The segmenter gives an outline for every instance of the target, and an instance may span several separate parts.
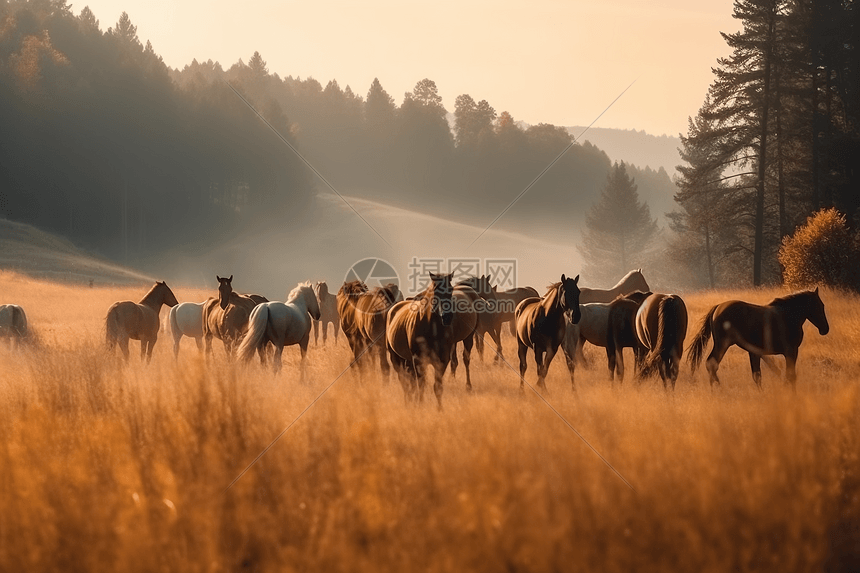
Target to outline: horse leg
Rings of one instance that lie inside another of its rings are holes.
[[[300,360],[300,381],[304,383],[306,380],[306,376],[307,362],[306,358],[309,341],[309,333],[304,339],[299,342],[300,352],[301,357]]]
[[[524,391],[524,376],[526,372],[527,368],[527,352],[528,348],[523,342],[518,339],[518,351],[519,365],[520,383],[520,387],[521,391]]]
[[[316,320],[312,320],[313,329],[314,337],[314,347],[318,346],[318,332],[320,325],[320,321]],[[326,326],[324,323],[323,328],[323,339],[325,343]]]
[[[272,362],[273,371],[275,375],[279,374],[282,368],[282,356],[284,347],[276,345],[274,354]]]
[[[584,345],[586,341],[585,337],[580,334],[577,341],[576,352],[576,359],[580,361],[585,369],[590,369],[590,364],[587,359],[584,353]]]
[[[544,364],[543,360],[544,356],[544,352],[538,349],[538,345],[535,345],[534,350],[534,356],[536,364],[537,370],[538,380],[537,384],[540,389],[546,390],[545,379],[544,381],[545,375]]]
[[[791,384],[792,389],[796,394],[796,363],[798,355],[798,348],[793,349],[789,348],[785,353],[786,367],[786,382]]]
[[[148,342],[146,338],[141,338],[140,342],[141,344],[141,359],[142,363],[144,361],[146,357],[147,345]]]
[[[749,358],[752,374],[753,380],[759,390],[762,390],[761,356],[752,352],[748,352]]]
[[[706,366],[709,373],[711,386],[715,383],[720,384],[720,381],[717,375],[717,371],[720,363],[729,347],[721,342],[718,343],[715,339],[714,346],[706,361]]]
[[[204,334],[205,349],[205,353],[208,359],[211,355],[212,351],[212,340],[213,336],[210,331]]]
[[[417,384],[417,390],[418,394],[417,399],[419,403],[423,402],[423,398],[425,382],[426,366],[422,361],[424,359],[414,359],[413,365],[414,373],[414,378]]]
[[[493,360],[494,365],[500,363],[504,359],[500,333],[499,329],[495,326],[490,330],[488,332],[496,345],[496,354]],[[482,344],[484,341],[482,337]]]
[[[338,341],[338,337],[340,329],[340,324],[339,320],[332,322],[334,333],[334,342],[335,346],[337,345]]]
[[[571,380],[571,387],[572,391],[576,392],[575,381],[575,362],[574,357],[569,354],[564,348],[563,351],[565,357]]]
[[[558,351],[558,347],[553,348],[551,345],[547,350],[545,355],[543,359],[543,378],[544,382],[548,372],[549,368],[555,356]],[[545,382],[544,387],[546,390]]]
[[[176,333],[176,331],[173,335],[173,339],[174,345],[173,344],[174,355],[175,359],[179,359],[178,358],[180,343],[182,336],[181,332]]]
[[[511,319],[513,320],[508,321],[509,329],[512,336],[515,337],[517,336],[516,329],[516,319]]]
[[[617,347],[615,353],[615,365],[617,372],[620,385],[623,384],[624,374],[625,370],[624,365],[623,351],[623,347]]]
[[[435,379],[434,388],[434,393],[437,399],[438,410],[442,411],[443,378],[447,366],[447,361],[441,364],[437,362],[434,366],[434,375]],[[464,356],[464,358],[464,364],[466,361]],[[468,368],[467,370],[467,377],[468,375]]]
[[[128,336],[123,334],[120,339],[118,343],[121,350],[123,354],[125,361],[128,362],[130,356],[129,349],[129,340]]]
[[[468,392],[472,392],[472,386],[470,376],[470,370],[471,352],[474,341],[474,335],[466,338],[463,342],[463,361],[466,373],[466,388]],[[481,339],[480,334],[477,338]]]
[[[459,363],[457,353],[457,349],[458,343],[454,343],[451,348],[450,363],[451,367],[452,379],[456,379],[456,373]]]
[[[321,324],[323,346],[325,346],[327,341],[328,324],[330,323],[326,322]]]

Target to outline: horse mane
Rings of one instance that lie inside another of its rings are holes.
[[[150,296],[152,296],[162,283],[158,282],[156,282],[139,302],[138,304],[144,304]]]
[[[365,283],[359,280],[352,280],[354,281],[345,282],[340,289],[339,292],[345,295],[357,295],[362,294],[368,292],[368,288]]]
[[[791,306],[796,303],[801,299],[805,299],[811,295],[815,295],[815,291],[806,290],[793,293],[782,297],[776,297],[765,306],[773,306],[781,308]]]
[[[313,287],[311,281],[305,281],[300,283],[293,289],[289,292],[286,302],[290,302],[294,300],[300,296],[303,288],[310,288],[313,292]]]

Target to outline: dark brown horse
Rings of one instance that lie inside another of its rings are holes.
[[[466,387],[468,391],[472,390],[470,370],[471,353],[479,323],[478,313],[480,304],[483,300],[474,289],[466,285],[458,285],[454,287],[452,298],[454,316],[450,325],[451,333],[451,368],[452,378],[456,378],[456,370],[458,365],[457,348],[457,343],[463,342],[463,361],[466,373]]]
[[[159,328],[159,313],[163,304],[172,307],[178,304],[176,297],[164,282],[157,282],[138,304],[131,301],[122,301],[114,303],[109,309],[105,320],[106,328],[106,343],[109,351],[113,350],[114,346],[118,344],[126,361],[129,357],[128,339],[141,340],[141,360],[146,356],[147,364],[151,359],[152,351],[157,339]]]
[[[356,319],[356,305],[358,298],[367,293],[368,289],[366,285],[360,280],[353,280],[343,284],[336,295],[337,311],[340,318],[340,326],[346,337],[354,356],[354,364],[358,361],[364,350],[363,337],[359,329]]]
[[[796,381],[796,364],[799,347],[803,339],[803,324],[808,320],[817,327],[821,336],[830,332],[824,306],[816,287],[815,291],[805,291],[774,299],[764,306],[733,300],[714,306],[704,315],[700,329],[692,343],[687,357],[694,372],[701,361],[704,347],[713,335],[714,346],[706,361],[711,384],[720,382],[717,374],[718,366],[729,347],[735,344],[748,352],[754,382],[761,389],[761,356],[780,354],[785,357],[787,382],[794,388]]]
[[[430,273],[430,284],[423,292],[409,300],[398,302],[389,309],[387,317],[387,346],[390,359],[398,374],[407,402],[411,399],[423,400],[426,368],[433,365],[435,378],[434,389],[439,409],[442,409],[443,377],[451,357],[452,341],[450,325],[453,319],[453,298],[452,275],[437,275]]]
[[[639,341],[649,351],[642,364],[641,375],[648,376],[656,371],[660,374],[665,390],[668,378],[671,382],[673,390],[678,376],[688,322],[688,316],[685,304],[679,296],[655,293],[644,300],[636,315],[636,333]]]
[[[634,352],[635,367],[638,371],[646,352],[636,333],[635,321],[636,315],[641,305],[652,293],[637,291],[624,296],[619,296],[609,306],[606,349],[610,379],[612,381],[617,370],[619,381],[623,381],[624,373],[623,348],[632,348]]]
[[[571,279],[562,274],[561,281],[550,286],[547,293],[541,298],[532,297],[524,299],[517,307],[516,311],[520,385],[523,390],[524,378],[527,367],[526,357],[529,348],[533,348],[538,374],[538,386],[546,390],[545,379],[550,365],[565,335],[565,313],[572,312],[571,320],[575,325],[580,319],[578,277]],[[571,386],[575,390],[573,370],[571,371]],[[568,368],[572,367],[568,358]]]
[[[500,328],[503,323],[508,322],[511,335],[516,337],[516,320],[515,311],[520,302],[527,298],[540,298],[538,291],[532,287],[526,286],[500,292],[494,288],[498,308]]]
[[[211,354],[212,337],[222,340],[227,355],[232,357],[234,350],[242,340],[248,327],[248,322],[251,312],[257,304],[250,296],[242,295],[233,291],[232,286],[233,275],[228,278],[216,276],[219,283],[218,297],[205,301],[203,309],[203,331],[206,353]],[[261,349],[261,360],[264,357]]]

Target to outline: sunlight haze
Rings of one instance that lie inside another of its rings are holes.
[[[719,33],[737,30],[730,0],[711,0],[693,3],[671,0],[646,3],[624,0],[601,2],[570,1],[508,2],[437,2],[430,4],[391,2],[295,2],[259,1],[242,4],[193,0],[179,3],[160,0],[91,0],[74,6],[75,14],[88,4],[106,31],[125,10],[137,28],[142,44],[149,40],[168,66],[181,69],[194,59],[218,61],[224,68],[259,51],[268,64],[269,71],[280,76],[313,77],[324,85],[331,79],[365,97],[374,76],[400,105],[404,94],[425,77],[435,80],[449,112],[457,95],[467,93],[477,101],[485,98],[498,112],[508,110],[515,119],[531,123],[587,126],[633,81],[633,86],[594,126],[643,130],[656,135],[686,133],[688,116],[695,115],[704,99],[717,58],[730,53]]]

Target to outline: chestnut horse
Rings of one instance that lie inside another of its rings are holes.
[[[655,371],[659,372],[665,389],[667,385],[667,377],[671,382],[673,391],[678,375],[688,323],[687,309],[684,302],[679,296],[655,293],[645,299],[637,312],[635,322],[637,338],[648,352],[642,363],[641,376],[649,376]]]
[[[440,275],[430,273],[430,283],[426,289],[415,297],[395,304],[388,310],[386,332],[389,357],[399,377],[407,402],[412,398],[422,401],[427,366],[433,366],[435,378],[434,389],[439,409],[442,410],[443,377],[451,357],[452,341],[453,299],[452,274]]]
[[[688,359],[694,372],[701,361],[704,347],[713,335],[714,346],[706,361],[711,384],[720,383],[717,373],[719,364],[729,347],[735,344],[748,352],[753,379],[757,386],[761,388],[761,360],[763,356],[781,354],[786,359],[786,381],[796,388],[796,364],[799,348],[804,336],[803,325],[808,319],[817,328],[822,336],[830,332],[823,303],[816,287],[815,291],[804,291],[775,299],[763,306],[734,300],[715,305],[703,317],[700,329],[689,348]]]
[[[526,356],[529,348],[533,348],[538,374],[538,387],[546,390],[545,379],[550,365],[565,335],[565,314],[569,312],[573,315],[571,319],[574,324],[578,323],[580,318],[578,275],[573,279],[568,278],[563,274],[560,282],[550,285],[546,294],[542,298],[530,297],[520,302],[516,310],[518,351],[521,390],[523,389],[524,377],[527,367]],[[571,387],[575,390],[572,364],[569,357],[567,361],[571,376]]]
[[[114,346],[118,344],[126,361],[129,357],[128,341],[132,339],[141,341],[141,360],[145,358],[148,364],[151,359],[152,351],[158,335],[159,327],[159,313],[163,304],[171,307],[176,306],[178,302],[174,294],[164,282],[157,282],[138,304],[131,301],[122,301],[114,303],[109,309],[105,320],[106,330],[106,343],[109,351],[113,350]]]

